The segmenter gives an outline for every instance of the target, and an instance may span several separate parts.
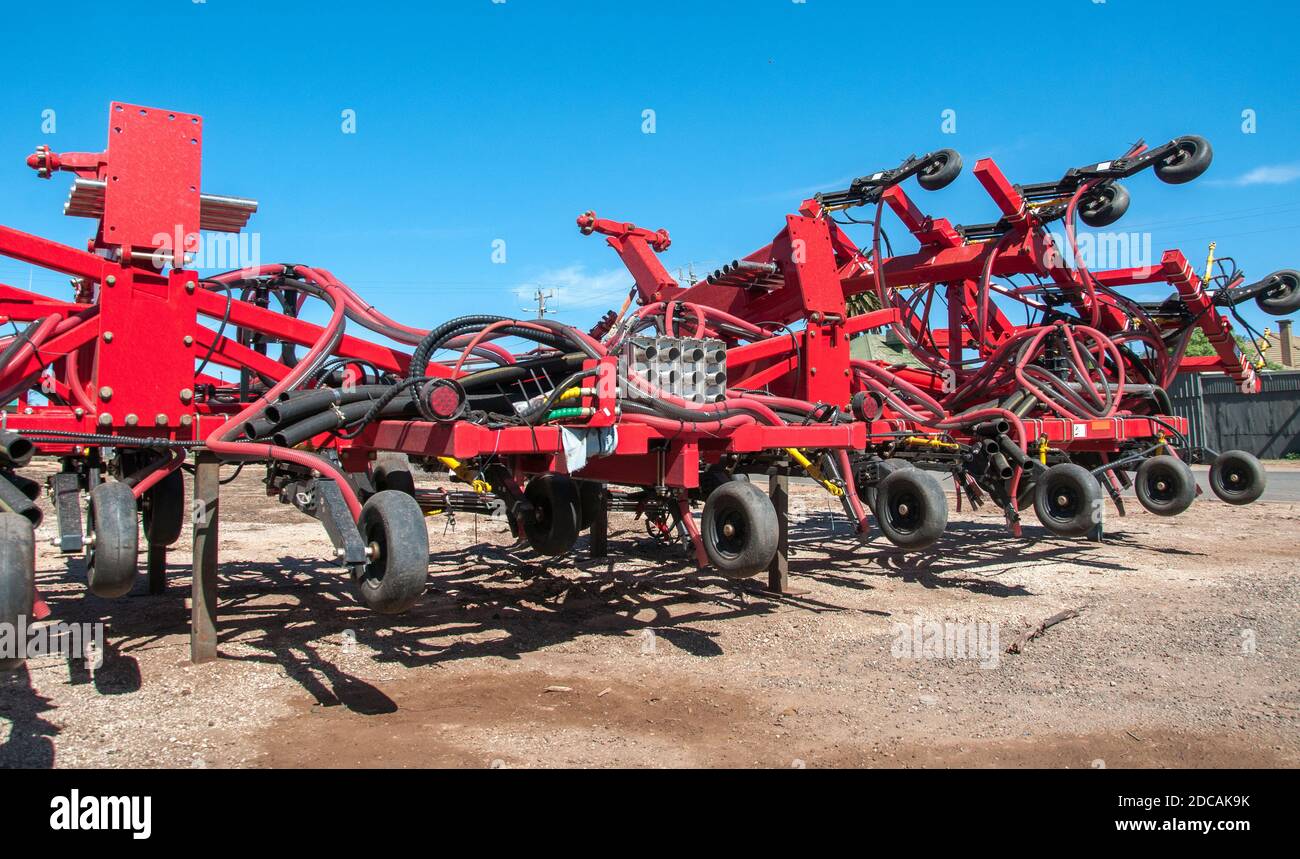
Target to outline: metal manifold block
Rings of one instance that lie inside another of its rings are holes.
[[[620,377],[630,380],[630,389],[626,394],[633,398],[648,395],[670,394],[694,404],[711,404],[724,400],[727,386],[726,347],[723,341],[715,339],[673,337],[635,337],[628,340],[620,356]]]

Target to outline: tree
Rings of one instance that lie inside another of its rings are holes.
[[[1204,331],[1198,327],[1192,333],[1185,355],[1189,357],[1198,357],[1213,356],[1217,354]],[[1234,335],[1236,341],[1240,350],[1253,363],[1258,360],[1260,351],[1252,341],[1240,335]],[[1280,364],[1270,361],[1266,361],[1266,369],[1273,370],[1285,369]]]

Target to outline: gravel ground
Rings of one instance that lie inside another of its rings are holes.
[[[471,517],[429,519],[433,547],[428,594],[408,616],[383,619],[358,607],[318,525],[263,497],[258,479],[249,473],[223,494],[220,662],[197,667],[188,664],[188,537],[172,552],[169,593],[103,601],[84,592],[84,569],[41,547],[37,581],[59,621],[107,623],[105,663],[93,673],[80,663],[47,656],[0,680],[0,765],[29,767],[454,766],[884,766],[1296,766],[1300,761],[1300,653],[1297,649],[1300,503],[1271,501],[1236,509],[1205,495],[1183,517],[1110,516],[1105,544],[1050,539],[1030,516],[1022,540],[1008,536],[995,513],[954,513],[948,534],[926,553],[903,555],[879,538],[863,543],[828,515],[827,497],[811,486],[793,487],[793,581],[804,594],[776,597],[693,570],[680,550],[654,542],[631,516],[612,516],[610,561],[590,558],[585,537],[569,559],[544,559],[513,545],[500,524]],[[954,624],[988,646],[982,653],[906,649],[932,631],[926,624]],[[1003,652],[1025,629],[1065,609],[1081,609],[1014,654]]]

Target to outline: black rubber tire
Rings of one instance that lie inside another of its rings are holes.
[[[1078,537],[1087,535],[1101,520],[1104,510],[1101,484],[1088,470],[1074,463],[1061,463],[1048,468],[1039,476],[1035,490],[1034,503],[1035,512],[1041,524],[1055,535],[1065,537]]]
[[[378,456],[371,470],[371,480],[376,492],[393,491],[401,492],[411,496],[415,496],[415,482],[409,459],[406,455],[387,453]]]
[[[756,575],[769,567],[778,547],[779,529],[776,511],[767,493],[748,481],[733,480],[717,488],[705,502],[701,525],[701,535],[707,555],[718,572],[728,579],[743,579]]]
[[[1135,492],[1140,504],[1148,511],[1156,515],[1171,516],[1180,514],[1190,507],[1195,498],[1196,488],[1195,478],[1189,466],[1177,457],[1165,454],[1148,458],[1138,468],[1134,483]]]
[[[1131,200],[1128,190],[1118,183],[1111,183],[1095,190],[1080,201],[1078,208],[1079,219],[1092,228],[1101,228],[1115,223],[1127,212]]]
[[[138,573],[139,527],[136,500],[129,486],[120,482],[106,482],[98,485],[91,491],[87,519],[88,533],[93,536],[93,542],[86,550],[88,588],[97,596],[112,599],[124,596],[132,589]]]
[[[388,490],[375,494],[364,504],[358,526],[364,541],[377,553],[356,580],[358,595],[364,604],[377,613],[393,615],[405,612],[418,602],[425,590],[428,574],[430,551],[428,533],[423,512],[413,496],[397,490]]]
[[[696,494],[696,500],[705,501],[717,489],[728,482],[741,481],[750,482],[750,476],[744,472],[731,473],[721,466],[712,466],[701,475],[700,484]]]
[[[1233,505],[1243,505],[1252,503],[1260,498],[1267,486],[1267,476],[1261,462],[1253,455],[1244,451],[1232,450],[1220,453],[1211,466],[1209,476],[1210,486],[1215,495],[1226,503]]]
[[[178,468],[144,494],[140,505],[143,528],[147,543],[152,545],[171,546],[179,540],[187,520],[185,504],[185,487],[183,475]]]
[[[598,482],[590,481],[577,481],[579,500],[579,531],[586,531],[594,522],[600,507],[606,504],[604,485]]]
[[[1263,312],[1276,316],[1286,316],[1300,310],[1300,272],[1293,270],[1281,270],[1272,274],[1283,282],[1268,292],[1256,297],[1256,304]]]
[[[960,174],[963,166],[960,154],[952,149],[943,149],[934,153],[935,159],[917,174],[918,183],[926,190],[932,191],[941,189],[952,183]]]
[[[1197,178],[1207,170],[1213,160],[1213,151],[1209,141],[1202,137],[1193,134],[1175,139],[1179,149],[1155,165],[1154,171],[1160,180],[1169,184],[1184,184]]]
[[[896,471],[914,468],[913,463],[907,460],[899,459],[883,459],[876,464],[876,471],[880,478],[873,485],[865,480],[855,480],[855,487],[860,500],[868,506],[874,515],[877,495],[877,486],[887,477]]]
[[[918,550],[930,546],[944,533],[948,520],[947,500],[941,485],[934,476],[920,469],[909,467],[893,471],[876,486],[876,520],[885,537],[900,548]]]
[[[530,481],[525,490],[525,496],[533,508],[533,513],[524,517],[524,530],[530,546],[541,555],[555,556],[565,554],[571,550],[579,534],[581,499],[573,480],[563,475],[546,473]]]
[[[35,537],[32,523],[24,517],[11,513],[0,513],[0,624],[6,624],[8,629],[16,630],[20,617],[30,617],[34,602]],[[14,657],[0,659],[0,671],[11,671],[21,667],[25,659]],[[19,646],[15,631],[10,639]]]

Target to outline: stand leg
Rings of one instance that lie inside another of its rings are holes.
[[[209,454],[200,454],[197,459],[194,486],[194,515],[193,570],[191,624],[191,660],[197,664],[217,659],[217,634],[216,630],[219,500],[219,460]]]
[[[590,527],[590,550],[593,558],[606,558],[608,554],[607,546],[608,536],[608,507],[605,503],[601,503],[595,513],[594,519]]]
[[[778,527],[778,541],[777,550],[768,570],[768,590],[774,593],[786,594],[791,592],[789,584],[789,523],[788,519],[789,483],[788,473],[783,469],[778,469],[769,476],[769,494],[776,512]]]
[[[147,553],[148,583],[148,592],[152,595],[164,594],[166,587],[166,575],[167,549],[165,545],[149,543]]]

